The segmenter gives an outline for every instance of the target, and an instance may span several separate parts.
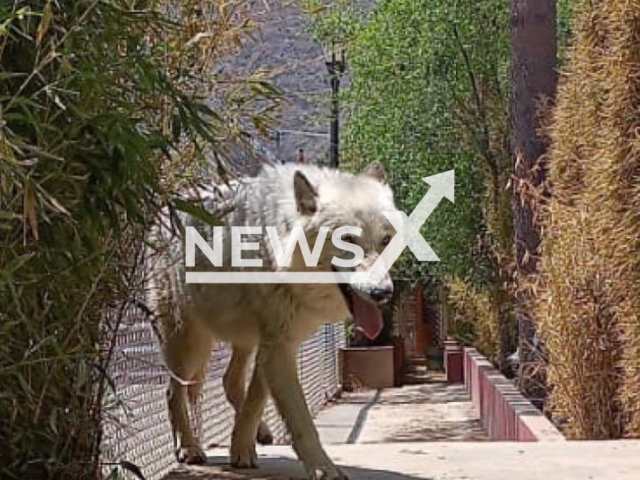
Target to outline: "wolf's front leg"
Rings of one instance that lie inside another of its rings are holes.
[[[329,458],[320,444],[319,437],[306,403],[302,389],[297,376],[296,359],[296,347],[287,342],[276,342],[260,348],[258,355],[258,366],[262,368],[270,389],[272,397],[291,434],[294,448],[312,480],[348,480],[347,476],[338,469]]]

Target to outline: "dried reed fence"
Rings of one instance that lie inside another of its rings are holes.
[[[571,438],[640,437],[640,0],[597,0],[580,4],[577,14],[567,70],[562,76],[552,133],[550,176],[553,194],[545,213],[540,283],[537,287],[538,298],[537,311],[541,335],[548,353],[549,412]]]

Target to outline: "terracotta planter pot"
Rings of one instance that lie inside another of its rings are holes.
[[[364,388],[389,388],[394,386],[394,374],[395,366],[393,346],[385,346],[381,347],[360,347],[344,348],[340,350],[342,371],[342,380],[343,388],[347,391]]]

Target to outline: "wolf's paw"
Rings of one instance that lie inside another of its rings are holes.
[[[274,439],[272,434],[269,428],[265,423],[261,421],[259,425],[256,438],[258,442],[262,445],[269,445],[273,444]]]
[[[232,442],[230,453],[230,463],[235,468],[257,468],[257,455],[255,447],[255,443],[252,442],[246,445],[242,445],[241,442]]]
[[[337,467],[334,465],[330,464],[328,465],[318,466],[312,467],[308,469],[309,473],[309,480],[349,480],[349,477],[344,473]]]
[[[187,447],[183,447],[179,449],[177,457],[178,457],[178,462],[193,465],[203,464],[207,462],[207,458],[204,452],[201,447],[197,446],[189,446]]]

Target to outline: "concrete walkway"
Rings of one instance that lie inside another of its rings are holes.
[[[385,443],[427,441],[482,441],[487,439],[468,396],[461,385],[447,385],[441,376],[432,376],[430,382],[420,385],[411,385],[399,388],[351,393],[346,393],[338,401],[322,410],[316,417],[315,422],[323,444]]]
[[[346,471],[351,480],[638,480],[640,476],[640,442],[625,441],[611,442],[511,443],[489,442],[462,387],[445,385],[441,380],[424,384],[377,391],[365,391],[347,394],[317,415],[316,422],[321,438],[331,458]],[[290,446],[270,446],[258,448],[260,469],[236,470],[229,467],[227,447],[210,450],[209,464],[205,466],[180,467],[164,480],[301,480],[307,477]]]
[[[343,467],[352,480],[606,480],[637,480],[640,469],[640,442],[627,441],[605,442],[566,442],[561,446],[556,443],[524,443],[471,442],[407,443],[378,445],[366,444],[328,446],[327,451],[337,464]],[[253,470],[235,470],[228,467],[226,450],[217,449],[211,452],[209,466],[183,468],[172,473],[167,480],[300,480],[306,478],[303,470],[290,448],[285,445],[259,448],[261,468]]]
[[[375,444],[329,445],[326,450],[336,463],[342,466],[352,480],[637,480],[640,469],[640,442],[620,441],[616,442],[589,442],[537,443],[457,442]],[[172,480],[299,480],[306,478],[304,471],[290,448],[285,445],[259,448],[261,468],[253,470],[235,470],[228,467],[227,450],[215,450],[211,452],[210,465],[199,467],[191,467],[176,471],[168,477]]]

